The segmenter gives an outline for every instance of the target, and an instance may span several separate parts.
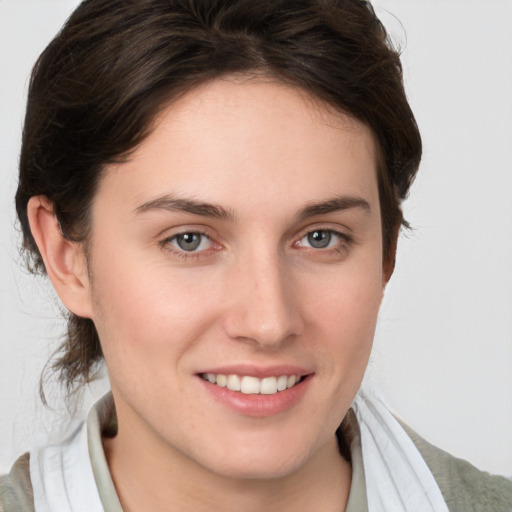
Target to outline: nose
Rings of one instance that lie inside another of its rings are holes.
[[[251,340],[262,347],[270,348],[280,346],[284,341],[303,332],[303,322],[300,312],[298,298],[294,292],[293,279],[292,273],[280,259],[278,255],[267,254],[253,255],[242,264],[236,265],[231,274],[227,294],[224,329],[230,338],[237,339]]]

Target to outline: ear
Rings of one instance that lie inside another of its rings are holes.
[[[90,284],[87,269],[87,264],[82,244],[68,240],[63,234],[59,223],[54,213],[53,206],[46,196],[34,196],[28,201],[27,212],[31,231],[43,260],[48,275],[57,293],[65,307],[77,316],[91,318]]]

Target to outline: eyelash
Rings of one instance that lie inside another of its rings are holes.
[[[345,254],[354,242],[353,238],[346,234],[333,229],[319,227],[321,228],[312,229],[302,232],[297,241],[293,243],[293,247],[301,247],[309,253],[318,253],[327,254],[332,253]],[[160,245],[175,256],[183,260],[196,259],[204,256],[207,252],[218,250],[218,248],[211,248],[214,246],[220,247],[220,245],[216,244],[212,238],[205,233],[191,230],[192,231],[184,231],[173,235],[162,240],[159,245]],[[317,248],[304,246],[299,243],[308,236],[318,232],[322,232],[338,238],[338,240],[333,247]],[[210,242],[211,246],[205,249],[199,250],[187,251],[173,244],[179,237],[185,235],[196,235],[202,237],[199,247],[206,239]]]
[[[198,258],[204,255],[204,253],[211,250],[211,247],[201,250],[187,251],[174,245],[173,242],[177,240],[179,236],[190,235],[196,235],[201,237],[202,239],[199,245],[200,246],[206,238],[211,244],[211,245],[215,245],[215,243],[210,236],[204,233],[199,231],[185,231],[178,233],[166,238],[160,242],[160,245],[170,252],[175,256],[183,260],[193,259]]]
[[[329,234],[330,237],[335,236],[338,240],[334,245],[323,248],[319,248],[304,246],[302,246],[305,251],[326,254],[332,253],[345,254],[354,242],[353,238],[345,233],[329,228],[319,227],[315,229],[309,229],[301,234],[298,240],[294,244],[294,246],[300,246],[301,241],[312,234],[321,232]]]

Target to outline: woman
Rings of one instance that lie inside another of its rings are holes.
[[[382,293],[393,271],[397,234],[403,221],[400,206],[416,173],[421,153],[420,135],[404,94],[398,55],[387,45],[385,32],[369,4],[359,0],[323,2],[185,1],[88,1],[79,7],[36,64],[30,88],[20,168],[17,211],[35,267],[47,273],[70,315],[68,336],[56,366],[70,391],[86,382],[104,358],[113,390],[92,409],[84,425],[62,443],[35,450],[20,459],[1,484],[5,510],[206,510],[213,506],[223,510],[468,510],[508,510],[512,501],[512,484],[484,474],[430,446],[400,424],[373,398],[357,393],[369,357]]]

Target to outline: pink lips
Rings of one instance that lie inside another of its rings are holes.
[[[232,411],[238,414],[251,417],[266,417],[282,413],[290,409],[299,402],[306,392],[312,380],[313,374],[304,368],[291,365],[283,365],[268,367],[259,367],[252,365],[237,365],[239,366],[219,367],[211,368],[201,372],[197,376],[205,391],[217,401]],[[300,382],[292,387],[272,394],[246,394],[239,391],[234,391],[207,381],[201,376],[205,374],[248,376],[260,379],[285,375],[290,376],[294,375],[302,377]]]

